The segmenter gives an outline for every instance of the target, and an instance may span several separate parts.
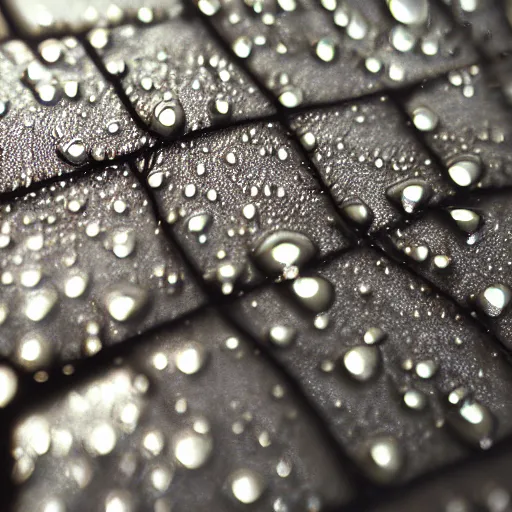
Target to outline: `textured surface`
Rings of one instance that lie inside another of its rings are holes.
[[[0,470],[2,511],[69,512],[178,512],[182,511],[329,512],[404,510],[505,512],[511,507],[507,477],[512,429],[512,353],[510,260],[512,81],[510,0],[69,0],[6,0],[0,7],[10,33],[0,45]]]
[[[434,510],[442,512],[463,511],[506,512],[510,511],[512,490],[510,483],[509,475],[512,468],[512,454],[509,446],[494,457],[472,464],[462,469],[450,471],[427,483],[418,486],[399,499],[392,500],[391,504],[384,506],[376,506],[369,509],[381,512],[407,512],[414,510],[421,512],[430,512]]]
[[[369,100],[348,103],[340,107],[311,111],[292,118],[291,125],[322,175],[322,179],[328,186],[346,220],[356,229],[377,230],[409,214],[417,212],[453,192],[442,178],[441,170],[432,161],[401,112],[387,97],[376,97]],[[419,195],[408,194],[413,200],[408,200],[406,186],[419,186]],[[360,208],[354,212],[354,206]]]
[[[18,27],[25,35],[36,36],[68,32],[79,32],[95,26],[116,25],[135,20],[141,23],[149,22],[180,11],[183,3],[179,0],[116,0],[112,2],[105,0],[70,0],[66,4],[64,9],[61,0],[5,0],[5,9],[10,12]]]
[[[197,20],[182,17],[160,24],[145,28],[135,28],[131,26],[123,26],[108,33],[108,42],[101,38],[99,52],[107,70],[118,76],[125,92],[138,115],[151,129],[164,136],[176,137],[182,133],[216,125],[267,116],[273,113],[273,109],[265,97],[237,65],[229,61],[228,57]],[[93,31],[89,38],[92,44],[98,45]]]
[[[55,185],[6,204],[0,208],[0,269],[0,316],[1,320],[0,349],[2,355],[10,357],[16,364],[30,371],[46,367],[57,361],[68,361],[96,353],[105,345],[120,341],[164,320],[178,316],[198,306],[202,301],[201,294],[180,260],[159,230],[146,197],[135,179],[125,170],[108,169],[104,172],[74,181]]]
[[[429,146],[439,157],[448,170],[456,163],[470,161],[477,169],[474,179],[461,182],[463,187],[495,187],[512,184],[512,155],[510,146],[512,111],[506,102],[499,84],[479,66],[473,66],[452,72],[447,76],[426,84],[414,90],[405,103],[408,112],[417,127],[422,131]]]
[[[304,234],[317,246],[320,257],[348,246],[348,241],[337,225],[337,215],[311,174],[310,168],[302,161],[295,144],[287,135],[285,130],[276,124],[259,123],[205,136],[188,142],[178,143],[154,155],[146,163],[148,184],[153,187],[162,217],[168,221],[177,238],[186,249],[189,256],[207,280],[219,285],[225,293],[230,293],[236,283],[249,284],[260,278],[249,256],[258,243],[270,234],[284,230],[290,230]],[[234,268],[225,275],[227,266]]]
[[[114,91],[113,87],[105,81],[76,39],[68,38],[61,42],[52,39],[49,46],[41,47],[41,53],[53,63],[40,62],[24,43],[16,41],[5,43],[0,50],[0,192],[11,191],[45,179],[52,178],[71,171],[77,167],[131,153],[147,144],[150,138],[136,126]]]
[[[504,52],[509,52],[512,48],[512,32],[509,21],[512,15],[512,10],[508,1],[508,6],[506,0],[437,0],[448,5],[458,23],[469,31],[476,45],[487,55],[492,56]]]
[[[425,18],[421,12],[419,21],[411,31],[405,25],[398,25],[383,2],[376,0],[363,2],[323,2],[328,9],[322,9],[319,2],[280,2],[278,6],[273,2],[264,3],[236,1],[222,3],[210,18],[221,36],[231,45],[236,55],[247,60],[248,66],[285,107],[291,107],[351,98],[379,89],[398,86],[432,76],[474,61],[476,57],[470,48],[461,44],[462,37],[452,22],[431,5]],[[200,7],[211,2],[199,2]],[[203,8],[203,12],[212,13]],[[390,38],[392,43],[385,43]]]
[[[137,510],[211,510],[236,511],[253,503],[258,511],[286,507],[296,511],[317,510],[321,506],[339,505],[349,497],[347,481],[322,438],[308,417],[308,411],[280,374],[265,359],[255,353],[250,343],[212,314],[205,313],[175,330],[162,332],[145,340],[145,344],[120,365],[85,383],[64,392],[20,421],[13,432],[13,444],[16,457],[15,476],[24,491],[14,510],[26,511],[53,503],[70,510]]]
[[[467,452],[466,444],[488,447],[498,438],[510,433],[512,428],[512,412],[507,404],[512,371],[503,358],[495,352],[492,341],[475,331],[474,324],[459,315],[449,302],[439,298],[418,279],[412,277],[391,261],[369,250],[358,250],[340,258],[314,274],[331,282],[334,288],[333,304],[320,316],[308,313],[292,290],[271,288],[247,296],[233,312],[233,318],[250,330],[264,346],[268,347],[320,408],[336,438],[372,478],[383,483],[407,479],[460,457]],[[468,398],[468,403],[482,405],[495,419],[486,425],[459,420],[457,406],[452,404],[454,390]],[[390,436],[396,443],[395,462],[383,468],[367,455],[368,446]],[[278,326],[293,330],[292,342],[277,343],[271,333]]]
[[[479,305],[478,297],[490,287],[501,285],[512,288],[512,275],[510,255],[510,225],[512,221],[512,204],[507,193],[452,204],[444,210],[434,212],[410,226],[390,235],[390,241],[398,250],[399,258],[422,253],[421,261],[409,261],[415,266],[416,270],[462,304],[473,309]],[[491,324],[503,342],[510,346],[512,342],[512,317],[507,299],[499,310],[486,312],[487,308],[482,311],[484,319]],[[448,265],[440,268],[438,264],[439,256],[447,256]],[[474,226],[464,223],[464,219],[475,219]]]

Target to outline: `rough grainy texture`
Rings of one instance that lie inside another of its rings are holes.
[[[228,56],[211,37],[200,22],[186,17],[181,17],[164,23],[147,27],[122,26],[108,33],[108,43],[98,51],[107,69],[117,74],[121,64],[127,70],[118,78],[139,117],[152,129],[163,135],[176,137],[182,133],[216,125],[267,116],[275,112],[263,94],[241,69],[229,60]],[[167,106],[175,114],[171,124],[161,120]],[[94,47],[95,40],[93,32],[89,38]],[[100,46],[105,44],[102,38]]]
[[[431,481],[417,486],[405,494],[403,492],[400,499],[392,499],[389,505],[371,507],[367,510],[382,512],[409,512],[413,510],[420,512],[430,512],[434,510],[442,512],[463,511],[508,512],[511,504],[510,497],[512,490],[509,476],[512,469],[512,452],[509,446],[492,457],[475,463],[469,463],[467,467],[455,469],[440,475]]]
[[[320,507],[339,505],[349,497],[348,483],[324,440],[312,422],[302,401],[288,386],[287,382],[265,358],[255,353],[250,343],[213,314],[204,313],[176,329],[163,331],[144,340],[144,346],[118,365],[85,383],[65,391],[20,420],[12,433],[16,458],[15,475],[23,492],[14,510],[27,511],[53,503],[68,510],[157,510],[238,511],[254,502],[255,510],[289,509],[296,511],[316,510]]]
[[[85,178],[58,184],[2,205],[0,209],[0,324],[0,353],[28,371],[47,367],[57,361],[68,361],[96,353],[105,345],[120,341],[164,320],[176,317],[197,307],[203,300],[201,293],[153,219],[151,207],[138,182],[124,169],[110,169]]]
[[[346,104],[342,106],[310,111],[291,118],[291,126],[309,152],[314,163],[348,221],[355,227],[369,228],[373,232],[411,213],[415,213],[428,205],[434,204],[442,197],[453,192],[442,176],[441,171],[432,160],[401,111],[386,97],[376,97],[371,99]],[[404,189],[408,185],[420,185],[422,192],[417,201],[408,201],[402,190],[396,197],[389,193],[395,187]],[[368,210],[366,215],[350,217],[352,205],[364,205]]]
[[[450,7],[456,21],[470,33],[476,45],[488,56],[494,56],[500,53],[507,52],[512,49],[512,32],[509,19],[512,19],[512,9],[509,4],[507,7],[505,0],[436,0],[441,3],[444,3]]]
[[[27,187],[34,182],[58,176],[71,171],[76,167],[131,153],[147,144],[150,138],[136,126],[110,84],[105,81],[76,39],[68,38],[62,41],[53,40],[40,47],[41,54],[54,63],[40,62],[23,42],[15,41],[9,42],[0,47],[0,192],[12,191],[20,187]]]
[[[113,1],[103,0],[71,0],[63,6],[62,0],[5,0],[4,7],[11,14],[17,25],[18,29],[28,36],[38,36],[70,32],[80,32],[95,26],[116,25],[130,21],[136,20],[142,23],[150,22],[181,11],[183,3],[181,0],[117,0]]]
[[[315,286],[305,282],[293,293],[293,287],[267,288],[249,295],[230,310],[235,320],[245,326],[282,364],[321,410],[327,423],[340,443],[371,477],[383,482],[406,480],[468,454],[467,444],[488,447],[496,440],[512,432],[512,415],[508,398],[512,376],[512,371],[491,340],[475,330],[475,325],[459,315],[449,302],[436,296],[421,280],[413,277],[390,260],[366,249],[351,252],[308,276],[318,276],[331,282],[334,288],[333,304],[320,317],[308,312],[298,295],[309,296],[315,293]],[[368,446],[390,436],[397,444],[390,457],[394,462],[378,465],[378,452],[372,460],[367,453]],[[493,416],[486,424],[469,413],[456,399],[459,395],[469,397],[467,403],[483,405],[482,416]],[[293,330],[288,343],[276,340],[276,327]]]
[[[169,222],[177,238],[206,279],[219,284],[229,294],[237,282],[245,285],[261,278],[251,261],[250,254],[259,242],[272,233],[288,230],[304,234],[318,247],[319,257],[347,247],[349,243],[337,224],[337,214],[313,177],[310,168],[303,162],[295,144],[282,127],[273,123],[259,123],[208,135],[182,143],[178,142],[154,155],[145,163],[148,183],[153,189],[162,217]],[[223,270],[230,264],[234,271],[227,275]]]
[[[442,161],[448,170],[454,165],[460,162],[472,162],[475,169],[475,178],[460,181],[461,187],[497,187],[512,184],[512,153],[510,147],[510,140],[512,133],[512,110],[506,101],[499,83],[477,66],[450,72],[447,76],[418,87],[406,98],[405,106],[414,123],[424,134],[426,142]]]
[[[425,509],[431,512],[507,512],[512,502],[512,489],[506,482],[512,436],[512,280],[510,273],[512,91],[511,0],[5,0],[0,6],[9,34],[0,23],[0,469],[1,512],[181,512],[185,511],[330,512]]]
[[[335,8],[336,2],[323,2],[328,9],[323,9],[319,2],[282,2],[276,7],[272,1],[262,5],[259,1],[245,4],[242,0],[222,3],[214,12],[203,8],[220,35],[231,45],[235,54],[247,60],[247,65],[286,108],[357,97],[375,90],[398,86],[443,73],[455,67],[471,63],[477,58],[471,48],[462,44],[461,34],[450,20],[431,4],[430,21],[422,13],[412,29],[399,25],[381,0],[344,2]],[[210,2],[199,2],[199,8]]]
[[[512,288],[512,274],[510,256],[512,204],[508,193],[496,194],[452,204],[445,209],[433,212],[405,229],[391,233],[389,241],[398,250],[397,255],[403,259],[420,252],[423,256],[420,261],[409,258],[409,262],[418,272],[465,306],[479,309],[478,296],[488,288],[498,284]],[[491,311],[491,315],[486,315],[486,307],[481,312],[486,322],[490,323],[502,341],[508,346],[512,346],[512,315],[507,300],[498,311]],[[440,256],[448,257],[448,263],[445,269],[436,265],[436,258]],[[471,219],[475,219],[474,226],[470,226]]]

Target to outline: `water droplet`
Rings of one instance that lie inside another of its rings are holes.
[[[432,360],[426,360],[417,363],[415,369],[417,376],[423,379],[429,379],[433,377],[437,371],[438,367],[436,362]]]
[[[285,107],[289,108],[293,108],[299,106],[302,102],[303,96],[301,91],[296,87],[292,86],[288,86],[283,89],[279,95],[278,99],[281,104]]]
[[[54,39],[48,39],[39,44],[38,50],[40,54],[44,61],[51,64],[55,63],[62,57],[63,49],[64,49],[63,45],[60,40]]]
[[[121,322],[130,320],[137,315],[142,312],[148,301],[148,295],[147,291],[135,285],[127,283],[123,283],[115,286],[107,293],[105,302],[108,313],[115,320]]]
[[[303,266],[310,261],[316,256],[317,250],[314,244],[306,235],[296,232],[284,230],[272,232],[264,237],[261,241],[257,242],[251,254],[256,264],[269,276],[284,278],[295,277]]]
[[[216,14],[220,9],[221,5],[219,0],[198,0],[197,5],[201,12],[207,16],[212,16]]]
[[[178,433],[173,440],[173,449],[176,460],[182,464],[185,468],[193,470],[199,468],[205,464],[210,456],[213,446],[212,437],[208,434],[200,434],[189,428]]]
[[[497,317],[501,315],[510,302],[512,295],[510,288],[503,284],[497,283],[488,287],[481,293],[477,297],[477,304],[480,310],[490,317]]]
[[[98,456],[106,455],[113,450],[117,441],[116,433],[111,425],[105,422],[93,427],[89,433],[86,445],[92,455],[100,455]]]
[[[0,367],[0,408],[3,408],[9,404],[15,395],[17,391],[18,385],[18,379],[16,373],[11,368],[7,366],[2,364]]]
[[[183,347],[175,354],[175,363],[178,370],[187,375],[195,374],[203,368],[207,357],[207,353],[204,347],[197,343],[189,343]]]
[[[401,25],[396,25],[398,26],[393,27],[390,33],[390,40],[392,45],[397,51],[404,52],[408,52],[413,49],[417,41],[417,38],[415,34],[407,28]]]
[[[87,160],[87,156],[86,147],[82,140],[78,139],[74,139],[64,144],[58,144],[57,149],[58,153],[69,163],[72,165],[79,165],[83,163]]]
[[[252,49],[252,42],[249,37],[245,36],[240,36],[232,43],[232,48],[235,54],[239,57],[244,59],[249,57],[251,53]]]
[[[330,37],[326,37],[319,40],[316,44],[314,49],[315,51],[315,55],[322,61],[327,63],[333,61],[336,55],[336,46],[334,41]]]
[[[151,123],[151,129],[152,129],[159,134],[166,137],[179,134],[185,126],[185,112],[179,100],[175,99],[170,101],[163,101],[156,105],[153,112]]]
[[[453,182],[459,186],[464,187],[470,186],[476,183],[480,177],[482,172],[482,168],[480,159],[475,157],[461,157],[449,166],[448,171],[450,177]]]
[[[427,405],[427,398],[424,393],[418,390],[411,389],[405,392],[403,396],[403,401],[406,407],[418,411],[424,410]]]
[[[344,200],[340,207],[340,212],[343,218],[349,222],[353,228],[367,231],[370,227],[373,221],[374,216],[372,211],[361,199],[350,199]]]
[[[401,206],[406,213],[410,214],[415,212],[426,204],[430,198],[432,192],[430,186],[424,181],[412,179],[408,179],[391,186],[387,189],[386,194],[389,199],[396,204]]]
[[[437,126],[439,121],[439,117],[430,109],[426,107],[419,107],[412,112],[413,123],[418,130],[426,132],[433,131]]]
[[[187,224],[187,228],[189,232],[195,234],[199,236],[204,234],[212,223],[212,216],[208,213],[200,213],[192,216],[188,219]]]
[[[249,504],[256,502],[262,495],[265,489],[265,485],[262,477],[257,473],[249,469],[241,469],[232,473],[229,477],[229,483],[232,494],[240,503]]]
[[[357,346],[347,351],[343,357],[343,365],[345,369],[351,377],[360,382],[366,382],[375,377],[378,368],[380,364],[380,353],[377,347],[373,346],[363,345],[361,346]]]
[[[230,104],[228,100],[222,98],[218,98],[210,102],[209,108],[212,119],[216,122],[225,121],[231,117],[232,113],[232,109]]]
[[[65,295],[69,298],[77,298],[82,296],[86,289],[88,285],[88,275],[84,272],[78,272],[73,275],[69,276],[66,280],[64,285],[64,289]]]
[[[112,234],[112,251],[118,258],[122,259],[127,257],[131,255],[135,248],[136,243],[136,239],[135,232],[131,229],[117,229]]]
[[[34,322],[42,321],[51,311],[57,302],[59,296],[54,288],[46,287],[28,294],[25,301],[24,312],[27,318]]]
[[[451,262],[451,258],[449,256],[445,255],[436,255],[433,260],[434,265],[436,269],[442,270],[446,269],[450,266]]]
[[[387,0],[389,10],[394,18],[399,22],[408,25],[420,25],[427,22],[429,14],[429,7],[428,0]]]
[[[291,286],[294,295],[302,306],[315,314],[324,312],[330,308],[334,300],[335,294],[333,286],[331,282],[321,277],[302,277],[294,280]]]
[[[308,151],[313,151],[315,150],[317,145],[317,141],[315,135],[311,132],[306,132],[300,137],[300,141],[303,147]]]
[[[291,345],[296,339],[297,333],[295,329],[291,327],[283,325],[275,325],[270,328],[268,336],[271,343],[276,346],[281,347],[287,347]]]
[[[467,398],[460,403],[450,407],[446,418],[448,423],[462,438],[468,442],[483,448],[488,448],[492,443],[492,437],[496,428],[496,420],[494,416],[486,406],[473,399]]]
[[[378,344],[386,339],[387,335],[381,328],[377,327],[370,327],[365,333],[363,338],[365,343],[369,345]]]
[[[373,479],[380,483],[386,484],[391,482],[397,478],[405,463],[405,455],[397,440],[393,437],[389,436],[382,436],[373,439],[364,444],[363,455],[361,461],[364,469]]]
[[[476,213],[468,209],[450,209],[449,212],[451,217],[456,223],[459,229],[465,233],[469,235],[473,234],[479,229],[481,222],[481,217]]]

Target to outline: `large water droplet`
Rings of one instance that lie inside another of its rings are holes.
[[[460,403],[450,406],[450,410],[446,416],[448,423],[465,441],[484,448],[490,447],[496,427],[496,420],[494,416],[486,406],[470,398],[466,398]]]
[[[44,319],[50,312],[58,301],[58,295],[55,289],[48,287],[29,293],[25,302],[24,312],[27,318],[34,322],[38,322]]]
[[[396,204],[401,206],[405,212],[410,214],[415,212],[422,207],[426,205],[431,196],[432,191],[429,185],[425,181],[414,179],[409,179],[393,185],[387,189],[386,194],[389,199]]]
[[[473,234],[479,229],[481,222],[481,218],[478,214],[471,210],[467,209],[452,209],[448,211],[460,230],[469,235]]]
[[[232,494],[240,503],[249,504],[256,502],[262,495],[265,489],[265,484],[262,477],[257,473],[249,469],[241,469],[232,473],[229,477],[229,483]]]
[[[199,468],[206,463],[212,451],[213,443],[211,436],[207,433],[198,433],[191,429],[187,429],[178,433],[173,440],[173,449],[176,460],[182,464],[186,468],[191,470]]]
[[[455,184],[462,187],[467,187],[476,183],[480,177],[482,172],[482,166],[479,158],[471,157],[462,157],[449,166],[448,171],[450,177]]]
[[[149,298],[147,291],[135,285],[127,283],[122,283],[112,287],[106,295],[105,302],[108,313],[115,320],[121,322],[130,320],[141,312],[147,304]]]
[[[362,454],[361,461],[363,468],[371,478],[380,483],[386,484],[391,482],[398,477],[405,463],[405,455],[396,438],[389,436],[380,436],[365,443]]]
[[[351,199],[347,200],[344,200],[340,207],[340,212],[343,218],[349,222],[354,229],[366,231],[370,228],[374,216],[372,211],[361,199]]]
[[[296,232],[284,230],[269,233],[262,240],[257,242],[251,254],[256,264],[268,275],[274,277],[286,278],[295,277],[303,266],[310,261],[316,256],[317,250],[314,244],[306,235]]]
[[[87,160],[87,154],[86,147],[84,143],[81,139],[74,139],[66,143],[60,144],[57,147],[58,153],[69,163],[73,165],[79,165],[83,163]]]
[[[179,100],[175,99],[170,101],[163,101],[156,105],[153,112],[150,128],[159,134],[166,137],[177,135],[182,131],[185,125],[185,112]]]
[[[439,121],[437,114],[430,109],[426,107],[419,107],[412,112],[413,123],[418,130],[426,132],[433,131],[436,127]]]
[[[497,283],[488,287],[477,296],[477,304],[480,310],[490,317],[496,317],[500,316],[509,304],[512,297],[512,292],[509,287],[503,284]]]
[[[268,336],[271,343],[276,346],[281,347],[288,347],[295,341],[297,334],[296,330],[292,327],[287,326],[283,325],[275,325],[270,328]]]
[[[373,346],[364,345],[360,346],[357,346],[347,351],[343,357],[343,366],[347,373],[354,379],[360,382],[366,382],[375,377],[380,363],[380,353],[377,347]]]
[[[428,0],[387,0],[389,10],[394,18],[399,22],[408,25],[419,25],[427,22],[429,13],[429,7]]]
[[[334,288],[331,282],[321,277],[302,277],[294,280],[291,287],[293,294],[302,306],[314,313],[322,313],[329,309],[333,302],[335,295]]]

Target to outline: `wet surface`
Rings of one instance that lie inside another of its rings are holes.
[[[10,35],[0,48],[0,478],[7,483],[1,510],[134,512],[138,510],[246,510],[278,512],[348,510],[409,510],[429,501],[431,509],[507,511],[510,490],[499,474],[508,471],[508,457],[496,458],[512,439],[511,373],[510,166],[512,83],[508,2],[409,0],[303,0],[239,0],[72,2],[9,0],[3,7]]]

